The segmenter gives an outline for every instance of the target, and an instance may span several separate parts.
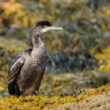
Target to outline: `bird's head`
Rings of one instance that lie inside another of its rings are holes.
[[[34,27],[33,27],[31,35],[35,35],[34,36],[42,34],[46,32],[48,32],[54,30],[62,30],[64,28],[60,27],[52,26],[52,25],[49,21],[45,20],[41,21],[40,21],[36,23],[35,23]]]

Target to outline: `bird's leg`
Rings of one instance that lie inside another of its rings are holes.
[[[38,95],[38,91],[36,89],[33,93],[33,95]]]

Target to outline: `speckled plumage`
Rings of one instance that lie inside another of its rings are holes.
[[[31,94],[37,90],[38,92],[39,88],[39,87],[45,71],[47,55],[46,53],[46,49],[44,44],[40,38],[39,36],[39,32],[40,31],[36,32],[33,31],[34,35],[33,33],[31,37],[32,45],[33,47],[24,51],[24,52],[17,57],[9,69],[8,76],[9,76],[8,79],[8,89],[10,94],[13,95],[19,96],[21,95],[25,96]]]

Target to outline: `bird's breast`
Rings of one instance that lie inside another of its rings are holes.
[[[39,61],[43,62],[41,61],[45,62],[46,57],[47,59],[46,49],[44,48],[36,48],[38,49],[33,49],[32,54],[31,52],[31,57],[33,61],[36,61],[39,62],[37,61],[41,62]]]
[[[36,81],[36,79],[38,76],[38,74],[42,74],[42,71],[45,69],[47,56],[46,55],[46,51],[42,50],[38,50],[40,49],[36,50],[33,50],[30,55],[28,54],[27,54],[25,62],[25,64],[24,64],[18,79],[18,83],[22,91],[24,89],[22,88],[27,88],[32,86]]]
[[[33,49],[33,52],[32,50],[31,55],[27,55],[26,62],[27,65],[31,68],[37,69],[39,66],[39,68],[44,66],[46,63],[47,56],[45,48],[36,48],[38,49]]]

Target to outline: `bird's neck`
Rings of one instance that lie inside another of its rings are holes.
[[[37,37],[35,36],[32,37],[32,44],[33,48],[37,48],[42,46],[45,47],[45,46],[43,42],[39,36],[39,34]]]

